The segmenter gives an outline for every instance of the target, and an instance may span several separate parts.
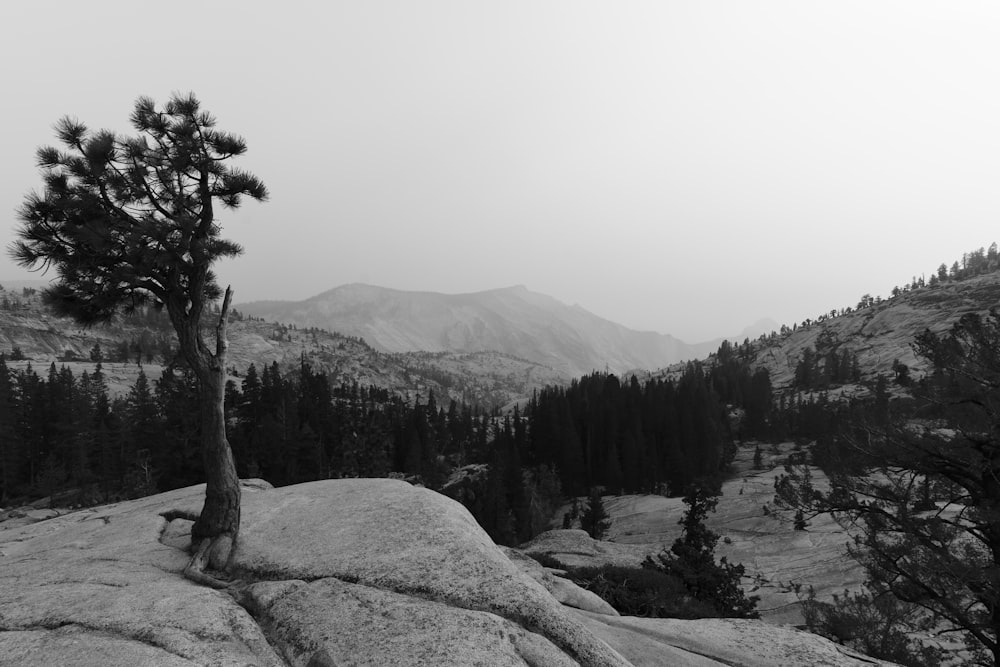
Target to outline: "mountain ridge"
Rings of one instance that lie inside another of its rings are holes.
[[[382,352],[478,352],[494,350],[552,367],[572,378],[603,369],[621,373],[636,369],[653,370],[684,360],[702,358],[717,347],[721,339],[692,345],[667,334],[634,330],[591,313],[578,304],[569,305],[520,285],[454,294],[385,288],[363,283],[351,283],[330,289],[302,301],[254,301],[233,306],[244,314],[305,327],[318,327],[363,339]]]
[[[571,378],[544,365],[494,351],[464,354],[415,352],[392,354],[379,353],[359,339],[319,329],[289,327],[278,323],[234,317],[230,320],[228,366],[231,378],[237,381],[252,363],[259,369],[276,362],[286,374],[306,362],[316,371],[328,374],[332,382],[376,386],[405,397],[426,396],[433,391],[439,399],[450,399],[487,408],[501,407],[530,397],[533,391],[552,384],[566,384]],[[24,369],[29,365],[41,371],[53,363],[77,373],[94,372],[96,363],[90,356],[95,345],[101,347],[103,366],[112,396],[126,395],[141,369],[153,379],[173,360],[173,332],[165,319],[145,315],[135,318],[121,317],[110,323],[87,328],[51,312],[37,292],[23,293],[4,288],[0,290],[0,349],[9,368]],[[143,365],[139,365],[136,355],[142,356]]]

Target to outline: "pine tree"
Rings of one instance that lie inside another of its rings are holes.
[[[606,511],[599,491],[596,487],[591,490],[587,504],[581,516],[581,526],[594,540],[602,540],[611,523],[610,518]]]
[[[43,192],[28,194],[19,212],[18,238],[10,252],[23,267],[52,266],[59,278],[43,295],[59,312],[85,324],[107,321],[120,312],[134,312],[152,302],[165,308],[175,331],[182,356],[198,380],[203,459],[207,482],[205,504],[191,531],[195,552],[184,574],[204,584],[222,585],[204,572],[207,566],[226,567],[239,531],[240,487],[225,430],[224,403],[228,317],[232,291],[220,289],[211,267],[216,260],[241,254],[241,246],[222,238],[215,207],[237,208],[244,197],[265,201],[268,190],[255,176],[229,165],[230,159],[246,152],[244,139],[215,129],[215,120],[194,96],[175,95],[160,109],[149,97],[138,98],[130,119],[138,135],[126,138],[107,130],[92,132],[82,123],[66,116],[55,126],[62,148],[44,147],[37,152],[45,187]],[[205,343],[202,324],[210,315],[210,303],[222,297],[213,347]]]
[[[720,617],[753,618],[760,616],[756,611],[757,596],[747,598],[741,586],[741,580],[745,570],[742,564],[730,564],[724,556],[716,564],[714,552],[719,536],[704,525],[707,514],[715,510],[718,500],[702,484],[690,485],[683,501],[689,507],[680,522],[683,527],[682,536],[675,541],[669,552],[664,551],[654,559],[648,556],[643,565],[676,577],[682,581],[687,591],[693,598],[713,605]]]
[[[149,382],[144,372],[141,369],[126,399],[126,432],[122,435],[126,445],[123,452],[123,466],[125,473],[125,493],[130,497],[142,497],[156,492],[156,482],[152,462],[152,452],[163,446],[160,437],[163,427]]]
[[[15,388],[12,374],[6,364],[5,354],[0,353],[0,504],[4,504],[14,493],[13,488],[16,480],[20,479],[22,456],[22,442],[16,431],[17,399],[14,393]]]

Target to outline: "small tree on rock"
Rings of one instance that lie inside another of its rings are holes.
[[[683,501],[689,508],[679,523],[683,526],[683,535],[674,542],[669,552],[665,551],[657,555],[655,560],[648,556],[643,565],[679,578],[692,598],[711,604],[720,617],[745,618],[756,618],[760,615],[756,611],[757,595],[747,598],[741,586],[741,580],[745,570],[743,564],[730,564],[724,556],[716,563],[714,550],[720,537],[704,524],[707,514],[714,511],[718,501],[703,485],[695,483],[690,486]]]
[[[206,568],[226,569],[238,534],[240,515],[240,491],[232,454],[226,437],[223,405],[227,346],[226,330],[232,290],[221,290],[210,267],[217,259],[239,255],[242,247],[221,237],[215,207],[237,208],[245,196],[262,202],[268,197],[264,184],[254,176],[230,165],[231,159],[247,151],[243,138],[215,129],[216,121],[193,95],[174,95],[161,109],[147,96],[137,99],[130,119],[137,136],[121,136],[109,130],[92,132],[80,121],[65,116],[54,126],[62,148],[42,147],[37,154],[44,183],[43,192],[28,194],[19,212],[18,240],[10,248],[11,255],[24,267],[56,270],[58,278],[43,296],[58,312],[86,325],[107,321],[120,312],[131,312],[150,303],[166,310],[178,339],[180,355],[198,378],[202,448],[207,484],[204,508],[191,530],[194,553],[185,575],[213,586],[222,582],[206,574]],[[212,347],[204,341],[202,323],[209,306],[221,297],[222,301]]]
[[[581,526],[593,539],[598,540],[602,539],[610,526],[610,519],[603,504],[602,498],[598,489],[592,489],[588,499],[588,503],[581,516]]]

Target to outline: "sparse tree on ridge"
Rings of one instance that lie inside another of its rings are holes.
[[[244,197],[265,201],[268,193],[260,179],[230,165],[230,159],[246,152],[244,139],[215,129],[215,120],[193,95],[174,94],[161,109],[149,97],[138,98],[130,118],[136,136],[122,136],[107,130],[92,132],[80,121],[65,116],[54,126],[62,148],[40,147],[37,156],[44,183],[43,192],[28,194],[19,212],[18,240],[10,246],[10,254],[24,267],[55,270],[58,278],[45,292],[45,299],[60,313],[88,325],[109,320],[118,312],[131,312],[149,303],[165,308],[178,338],[180,355],[198,377],[202,450],[207,484],[204,508],[192,529],[193,556],[184,574],[199,582],[219,586],[222,582],[206,573],[206,568],[225,569],[239,530],[241,492],[226,434],[223,408],[227,346],[226,329],[232,293],[228,287],[223,293],[210,266],[218,259],[240,255],[242,247],[221,237],[215,207],[237,208]],[[214,346],[205,342],[201,325],[211,303],[223,298],[215,330]]]

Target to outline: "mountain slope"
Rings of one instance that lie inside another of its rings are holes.
[[[770,372],[772,383],[777,387],[787,387],[792,384],[796,367],[807,347],[820,353],[848,351],[856,355],[863,379],[872,381],[878,373],[892,377],[894,360],[906,364],[917,376],[926,371],[926,362],[915,355],[913,345],[916,336],[927,329],[939,334],[946,332],[966,313],[984,313],[1000,304],[1000,271],[976,277],[913,290],[850,313],[798,328],[786,336],[764,342],[758,353],[757,363]]]
[[[970,313],[985,314],[1000,305],[1000,270],[980,275],[904,291],[892,298],[874,301],[867,306],[848,309],[835,316],[824,315],[797,325],[793,328],[781,327],[781,333],[764,334],[750,341],[750,366],[767,370],[774,390],[781,392],[794,392],[796,368],[810,349],[820,369],[827,363],[826,358],[833,353],[842,356],[846,353],[856,359],[860,385],[871,385],[880,374],[893,379],[895,362],[905,365],[912,379],[918,379],[928,371],[929,362],[917,356],[913,347],[917,336],[927,330],[940,335],[946,333],[963,316]],[[684,370],[683,364],[675,364],[652,375],[677,378]],[[713,352],[704,360],[709,366],[718,360]],[[855,383],[846,383],[844,387],[848,389]]]
[[[276,362],[285,373],[297,369],[304,359],[314,370],[328,374],[334,384],[357,382],[361,387],[373,385],[403,396],[425,396],[432,390],[439,399],[443,397],[488,408],[499,407],[530,397],[534,390],[569,381],[569,377],[547,366],[498,352],[384,354],[355,339],[321,330],[300,329],[258,320],[235,319],[230,322],[228,366],[235,380],[253,363],[258,369]],[[44,372],[51,363],[69,368],[75,375],[94,371],[96,363],[90,360],[90,351],[98,344],[104,353],[103,366],[112,395],[123,395],[130,389],[141,368],[152,379],[158,378],[169,358],[163,357],[162,346],[177,347],[166,319],[153,317],[121,318],[108,325],[84,328],[67,319],[53,315],[42,303],[40,295],[0,290],[0,353],[7,355],[7,366],[20,370],[30,364],[37,372]],[[136,363],[136,345],[142,340],[152,356],[143,355],[144,367]],[[127,361],[118,352],[124,347],[128,355]]]
[[[668,335],[632,330],[599,317],[578,306],[568,306],[546,295],[529,291],[522,286],[456,295],[396,290],[360,284],[345,285],[299,302],[266,301],[236,305],[242,313],[303,327],[318,327],[361,338],[377,349],[390,352],[421,351],[477,352],[494,350],[547,365],[572,377],[607,368],[617,373],[633,369],[656,369],[681,360],[702,357],[718,344],[690,345]]]

